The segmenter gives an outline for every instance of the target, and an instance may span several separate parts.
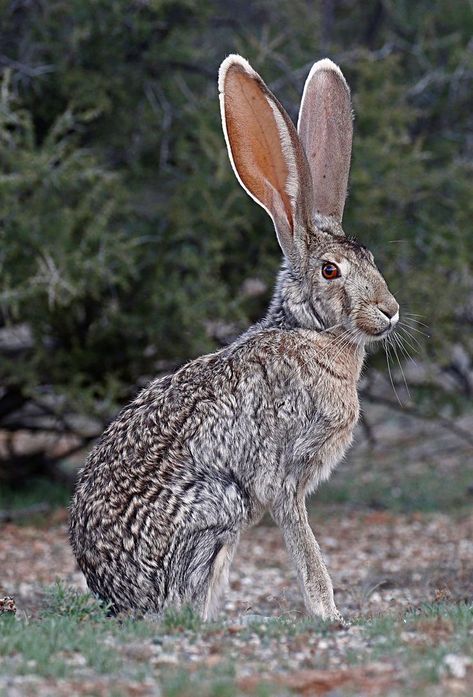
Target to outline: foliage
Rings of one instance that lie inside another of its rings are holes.
[[[2,339],[0,418],[33,401],[50,409],[65,429],[64,415],[72,411],[107,419],[146,375],[214,347],[263,314],[280,256],[269,219],[240,191],[229,166],[219,123],[216,77],[219,61],[232,50],[244,54],[259,69],[295,119],[303,82],[312,62],[326,53],[340,63],[352,87],[356,120],[353,172],[345,222],[346,231],[371,246],[402,306],[423,314],[431,329],[431,340],[411,329],[410,350],[417,349],[433,369],[412,392],[418,407],[431,414],[448,403],[459,410],[472,390],[452,356],[459,344],[471,355],[472,235],[471,154],[473,58],[471,43],[473,12],[468,2],[376,0],[358,4],[343,0],[312,3],[239,0],[228,5],[209,0],[151,0],[14,2],[0,1],[3,80],[0,109],[0,177],[1,265],[0,312]],[[454,387],[448,393],[435,382],[439,372],[450,372]],[[266,292],[248,293],[246,281],[257,278]],[[20,327],[24,341],[11,344],[11,334]]]
[[[59,616],[64,617],[69,617],[79,621],[87,619],[91,621],[99,621],[104,620],[107,616],[107,606],[97,600],[89,593],[81,593],[76,589],[67,586],[59,580],[56,580],[55,584],[45,589],[45,607],[42,613],[43,617]]]
[[[34,512],[41,503],[46,504],[45,508],[45,512],[50,513],[52,508],[54,510],[67,507],[70,499],[70,489],[66,484],[52,481],[42,478],[30,478],[27,490],[3,484],[0,488],[0,514],[24,510],[26,511],[25,519],[28,520],[30,509]]]
[[[170,607],[165,613],[163,619],[163,627],[169,632],[190,630],[191,631],[198,631],[202,626],[202,620],[189,605],[177,610]]]

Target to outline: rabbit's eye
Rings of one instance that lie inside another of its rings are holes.
[[[329,262],[324,262],[322,265],[322,275],[325,279],[330,280],[337,278],[341,275],[338,267],[336,264]]]

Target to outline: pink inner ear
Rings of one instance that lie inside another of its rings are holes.
[[[240,63],[235,63],[228,68],[224,82],[224,103],[227,134],[234,166],[241,182],[245,188],[270,214],[274,218],[281,218],[282,212],[287,223],[293,230],[294,218],[293,204],[286,190],[289,177],[289,169],[281,147],[281,135],[269,99],[275,102],[274,98],[259,77],[255,74],[249,74]]]

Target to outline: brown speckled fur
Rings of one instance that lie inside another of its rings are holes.
[[[333,133],[324,122],[334,94],[336,104],[343,102],[351,124],[348,89],[338,68],[326,60],[315,65],[309,76],[327,103],[310,127],[315,145],[320,141],[330,153],[330,138],[346,139],[330,163],[331,182],[317,181],[328,190],[313,192],[312,180],[316,181],[290,119],[246,61],[233,55],[221,65],[220,84],[224,128],[231,161],[244,188],[271,214],[285,258],[267,316],[230,346],[190,362],[172,374],[152,382],[108,427],[82,469],[71,509],[70,536],[75,555],[92,591],[111,604],[114,611],[161,612],[167,607],[190,603],[206,619],[214,614],[241,531],[257,522],[267,509],[281,529],[298,573],[308,613],[340,621],[334,601],[332,584],[307,519],[305,496],[327,477],[348,448],[359,413],[357,385],[363,362],[365,342],[387,335],[398,318],[398,306],[367,249],[345,237],[341,225],[351,144],[351,129],[342,121]],[[338,265],[341,276],[327,281],[320,271],[325,260]],[[265,133],[253,124],[247,133],[248,121],[261,115]],[[328,96],[323,92],[325,83],[331,85]],[[306,97],[304,111],[311,113]]]

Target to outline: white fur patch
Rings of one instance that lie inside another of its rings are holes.
[[[213,565],[212,575],[208,588],[206,601],[202,616],[204,621],[208,621],[214,619],[218,611],[218,606],[221,595],[228,583],[229,569],[233,554],[233,551],[225,544],[217,555]]]
[[[340,67],[328,58],[324,58],[314,63],[311,69],[307,80],[310,80],[317,71],[324,70],[330,70],[336,73],[340,77],[344,84],[348,87]]]
[[[218,78],[218,89],[221,94],[224,90],[224,83],[227,71],[231,66],[236,64],[241,66],[247,73],[253,77],[258,77],[258,75],[251,66],[247,60],[238,54],[230,54],[221,64],[219,69]]]
[[[293,144],[285,121],[276,104],[267,96],[266,99],[272,110],[280,137],[281,143],[281,148],[288,167],[288,178],[285,186],[285,190],[289,197],[293,205],[293,215],[294,213],[299,191],[299,180],[296,159]]]
[[[300,105],[297,129],[299,132],[299,124],[301,115],[303,111],[303,106],[311,80],[317,72],[324,71],[332,71],[338,76],[349,94],[350,94],[350,90],[341,70],[334,62],[327,58],[324,58],[313,64],[305,83]]]

